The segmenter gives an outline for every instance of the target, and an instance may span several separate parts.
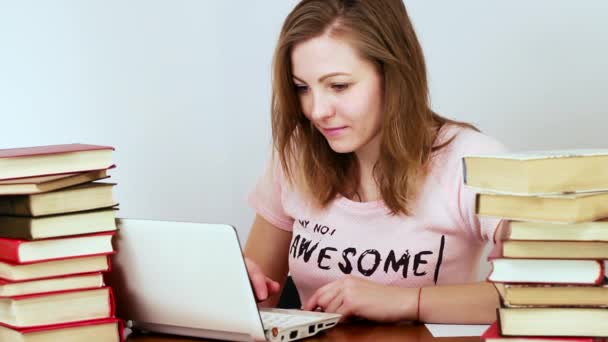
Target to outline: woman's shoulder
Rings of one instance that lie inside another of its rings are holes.
[[[438,134],[436,146],[440,146],[446,144],[444,148],[440,149],[439,152],[444,158],[454,157],[459,159],[465,155],[480,154],[493,154],[506,152],[506,148],[504,144],[494,137],[470,127],[452,123],[448,123],[443,126]]]
[[[454,170],[458,170],[462,165],[463,157],[469,155],[492,154],[503,153],[507,151],[506,147],[497,139],[480,131],[474,129],[470,127],[450,123],[443,126],[436,139],[434,146],[440,147],[433,152],[429,165],[431,173],[438,174],[452,174]]]

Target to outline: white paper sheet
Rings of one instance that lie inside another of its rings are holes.
[[[434,337],[461,337],[480,336],[490,325],[468,325],[446,324],[425,324],[426,327],[431,333]]]

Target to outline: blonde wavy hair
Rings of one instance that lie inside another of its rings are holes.
[[[427,172],[427,164],[434,152],[448,145],[452,138],[437,146],[433,145],[442,126],[448,123],[474,128],[468,124],[447,119],[430,110],[426,69],[422,50],[402,0],[303,0],[297,4],[284,21],[273,58],[271,115],[273,144],[283,170],[289,180],[310,197],[317,206],[325,207],[339,195],[351,198],[358,196],[360,170],[354,153],[337,153],[332,150],[325,138],[309,121],[304,115],[292,79],[291,53],[295,45],[325,34],[345,40],[364,58],[372,62],[382,77],[383,99],[383,121],[381,129],[381,143],[379,159],[374,168],[374,177],[383,201],[392,214],[410,215],[410,206]]]

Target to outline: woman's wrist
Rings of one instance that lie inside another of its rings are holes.
[[[423,287],[419,287],[421,288],[418,288],[417,303],[417,307],[416,322],[422,322],[421,315],[421,300]]]
[[[400,288],[402,295],[403,300],[399,301],[401,308],[401,313],[399,316],[399,321],[410,321],[414,322],[420,320],[420,303],[421,305],[420,296],[423,288]]]

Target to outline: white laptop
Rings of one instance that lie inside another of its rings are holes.
[[[107,275],[107,282],[113,289],[116,301],[117,317],[126,320],[129,327],[136,330],[237,341],[265,340],[286,342],[308,337],[337,324],[341,315],[318,312],[309,312],[298,310],[258,309],[247,273],[236,231],[231,225],[126,219],[117,219],[119,230],[114,242],[117,253],[113,256],[111,273]]]

